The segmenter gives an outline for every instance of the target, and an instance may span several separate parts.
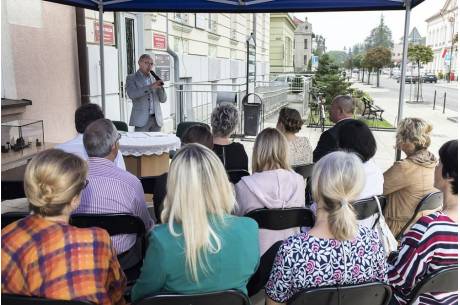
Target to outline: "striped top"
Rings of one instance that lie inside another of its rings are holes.
[[[394,295],[399,304],[405,304],[409,301],[408,296],[416,285],[426,276],[442,268],[458,264],[458,225],[446,215],[440,212],[437,212],[420,218],[403,237],[397,258],[390,268],[388,279],[394,290]],[[417,304],[457,304],[458,300],[457,293],[435,293],[431,294],[427,293],[420,296]]]
[[[2,251],[1,256],[2,278],[2,293],[10,293],[22,295],[44,297],[51,299],[89,301],[97,304],[110,305],[118,305],[125,304],[123,295],[126,284],[126,279],[117,259],[108,234],[104,230],[96,228],[76,228],[67,223],[50,221],[39,216],[31,215],[13,223],[2,229],[1,234]]]
[[[104,158],[90,157],[88,160],[89,173],[88,171],[88,185],[81,194],[81,199],[79,207],[73,213],[103,214],[118,213],[125,213],[140,217],[143,221],[148,232],[153,225],[153,221],[149,213],[145,202],[143,189],[141,183],[137,177],[126,171],[120,169],[111,161]],[[112,243],[118,255],[128,250],[135,244],[136,240],[135,234],[124,234],[112,236]]]

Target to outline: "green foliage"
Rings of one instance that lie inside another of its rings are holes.
[[[414,45],[410,44],[408,50],[408,59],[417,64],[417,65],[424,64],[431,62],[433,59],[433,51],[429,46],[419,45]]]
[[[443,72],[439,71],[441,72],[438,72],[438,76],[437,74],[438,78],[439,79],[444,79],[444,75]]]
[[[378,47],[382,47],[391,49],[393,46],[392,37],[392,33],[388,26],[384,24],[384,19],[382,14],[380,21],[380,23],[376,28],[372,29],[370,34],[365,40],[365,49],[369,49]]]
[[[360,68],[362,68],[362,65],[364,56],[361,54],[358,54],[354,55],[352,60],[353,64],[353,67]]]
[[[334,63],[335,64],[340,67],[344,67],[348,56],[347,55],[344,51],[330,51],[326,53],[329,57]]]
[[[367,68],[373,68],[380,69],[390,64],[391,62],[391,50],[387,48],[383,47],[378,47],[367,50],[367,51],[364,58],[364,61]]]
[[[331,59],[327,54],[325,54],[319,58],[318,68],[315,74],[313,81],[313,85],[319,89],[324,95],[326,100],[326,104],[330,104],[333,98],[338,95],[341,95],[350,93],[350,83],[346,81],[344,77],[342,77],[340,73],[339,68]]]

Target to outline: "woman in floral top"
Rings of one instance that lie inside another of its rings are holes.
[[[336,285],[346,285],[377,281],[386,281],[386,265],[384,252],[376,232],[365,227],[359,227],[354,213],[349,205],[360,193],[364,184],[364,171],[362,163],[356,155],[344,152],[334,152],[325,156],[316,163],[313,171],[312,184],[313,196],[318,205],[317,217],[314,227],[307,233],[301,233],[286,240],[280,248],[274,263],[269,280],[266,285],[266,305],[273,305],[287,302],[297,293],[306,288]]]

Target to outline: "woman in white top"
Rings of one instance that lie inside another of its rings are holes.
[[[308,138],[304,137],[300,137],[296,135],[300,130],[303,124],[304,123],[299,112],[296,110],[291,108],[283,107],[280,111],[278,121],[276,128],[282,132],[285,136],[289,144],[289,156],[291,165],[296,165],[307,164],[312,163],[312,149],[310,144]]]

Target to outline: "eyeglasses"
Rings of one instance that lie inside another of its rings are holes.
[[[143,63],[150,66],[153,66],[153,62],[148,62],[144,61]]]
[[[121,138],[122,136],[119,132],[118,134],[116,142],[117,141],[118,142]]]

